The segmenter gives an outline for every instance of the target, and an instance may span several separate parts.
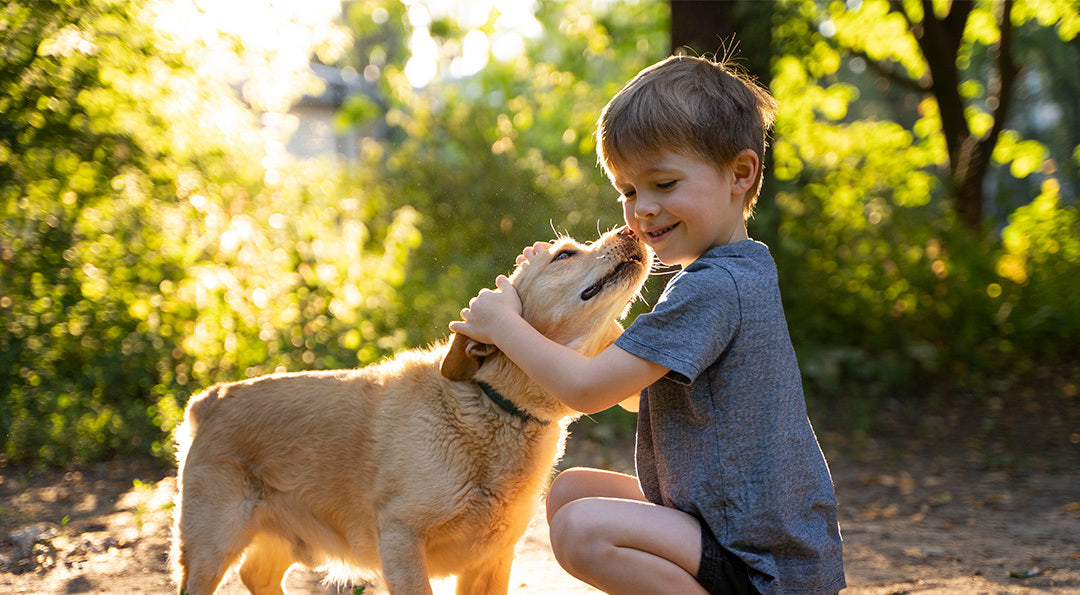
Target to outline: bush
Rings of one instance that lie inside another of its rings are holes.
[[[583,238],[592,234],[603,211],[610,227],[619,220],[612,191],[610,205],[594,199],[608,187],[592,164],[591,126],[610,89],[660,53],[664,22],[656,5],[611,12],[605,27],[579,12],[558,45],[537,45],[531,51],[566,54],[566,71],[527,57],[488,68],[483,79],[416,92],[401,76],[405,56],[392,46],[404,38],[400,2],[380,3],[397,16],[364,40],[391,48],[382,81],[388,106],[354,105],[342,119],[382,117],[389,129],[385,139],[365,141],[362,160],[347,171],[332,163],[293,163],[281,155],[279,131],[261,127],[257,112],[236,97],[230,81],[197,73],[209,42],[198,39],[194,47],[151,28],[155,18],[140,2],[102,0],[86,3],[55,2],[11,3],[4,8],[0,109],[0,317],[0,430],[8,460],[60,464],[135,453],[171,457],[168,437],[190,395],[210,384],[284,370],[348,367],[367,364],[404,347],[441,339],[467,299],[501,272],[507,272],[521,246],[567,228]],[[556,31],[568,3],[542,15]],[[355,3],[353,13],[371,22],[370,3]],[[630,36],[644,21],[651,25],[649,37]],[[269,110],[279,100],[246,99]],[[300,80],[285,95],[306,88]]]
[[[371,218],[372,198],[335,166],[262,160],[275,130],[261,129],[252,110],[237,100],[228,82],[200,76],[182,48],[148,28],[153,19],[136,3],[104,1],[88,3],[40,2],[5,6],[0,134],[0,308],[4,329],[0,336],[0,425],[7,459],[55,464],[134,453],[170,456],[166,435],[176,423],[189,394],[211,383],[280,370],[367,363],[400,347],[397,294],[410,253],[418,246],[417,212],[404,206]]]

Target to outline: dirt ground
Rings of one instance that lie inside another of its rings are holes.
[[[1042,411],[1036,416],[1005,415],[1000,419],[981,418],[976,425],[945,417],[929,420],[918,433],[855,439],[837,431],[818,431],[831,467],[841,507],[848,589],[844,593],[869,595],[971,593],[1080,593],[1080,413]],[[33,470],[0,463],[0,593],[174,593],[167,570],[168,530],[171,497],[175,489],[174,471],[147,461],[122,461],[61,470]],[[533,526],[519,544],[509,592],[516,594],[598,594],[562,571],[552,557],[543,515],[539,513]],[[595,439],[586,428],[572,434],[562,466],[586,464],[631,471],[632,445],[625,439]],[[353,593],[351,588],[337,589],[320,585],[318,573],[297,568],[286,580],[291,593]],[[232,573],[220,593],[243,593],[237,577]],[[452,578],[435,582],[436,593],[452,593]],[[368,585],[364,595],[386,593],[380,585]]]

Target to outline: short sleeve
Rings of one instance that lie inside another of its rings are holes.
[[[625,351],[668,368],[668,378],[681,384],[691,384],[710,364],[718,359],[730,343],[738,328],[741,312],[739,297],[734,279],[728,271],[720,267],[694,263],[675,276],[669,283],[652,311],[638,316],[628,329],[614,343]]]

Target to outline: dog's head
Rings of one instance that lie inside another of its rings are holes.
[[[600,352],[617,337],[621,329],[614,321],[623,317],[646,279],[651,265],[651,252],[626,227],[603,234],[595,243],[583,244],[568,237],[557,239],[548,250],[538,253],[516,268],[510,279],[521,300],[523,318],[549,339],[572,348],[591,357]],[[481,344],[456,334],[440,368],[443,375],[451,380],[468,380],[495,350],[493,346]]]

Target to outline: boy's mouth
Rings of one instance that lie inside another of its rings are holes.
[[[656,240],[661,238],[666,235],[678,225],[678,223],[669,226],[648,231],[645,232],[646,236],[651,240]]]

